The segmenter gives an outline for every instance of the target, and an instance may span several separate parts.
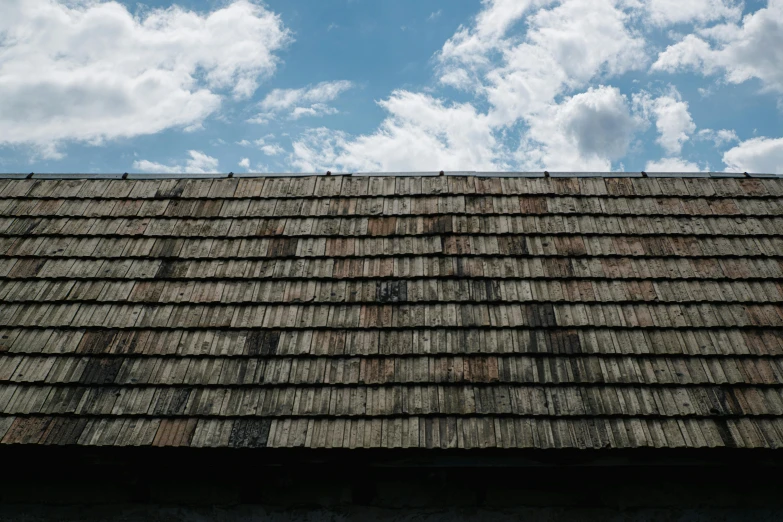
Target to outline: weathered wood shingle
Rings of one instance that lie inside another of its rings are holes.
[[[226,179],[0,180],[0,444],[135,446],[367,448],[776,448],[783,445],[783,180],[774,178],[382,176],[314,176]]]

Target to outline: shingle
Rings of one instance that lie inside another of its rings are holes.
[[[771,177],[717,174],[485,173],[457,172],[337,176],[236,175],[99,177],[66,175],[0,180],[0,298],[3,302],[0,318],[0,435],[4,443],[226,447],[661,447],[778,447],[783,369],[783,225],[783,180]]]

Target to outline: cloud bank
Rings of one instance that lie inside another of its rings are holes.
[[[35,0],[3,0],[0,21],[0,144],[33,145],[45,156],[58,157],[57,143],[69,140],[96,143],[111,139],[153,134],[174,127],[195,129],[207,117],[218,110],[224,97],[246,99],[256,91],[260,81],[274,72],[279,61],[275,53],[291,42],[291,36],[278,15],[249,0],[238,0],[207,14],[201,14],[178,7],[152,10],[141,16],[134,16],[119,2]]]

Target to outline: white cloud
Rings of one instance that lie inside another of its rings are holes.
[[[680,23],[705,23],[723,19],[738,20],[743,12],[741,3],[729,0],[646,0],[645,7],[649,15],[649,19],[655,24],[661,26]]]
[[[440,9],[436,11],[431,13],[428,17],[428,21],[433,21],[439,18],[442,14],[442,9]]]
[[[709,74],[713,73],[716,67],[714,55],[709,43],[694,34],[688,34],[679,42],[666,48],[666,50],[660,53],[656,61],[652,66],[652,70],[671,72],[675,72],[679,69],[692,68],[697,69],[701,69],[704,74]]]
[[[249,123],[262,125],[269,123],[275,116],[273,113],[260,113],[246,120],[248,124]]]
[[[330,82],[322,82],[314,86],[298,89],[276,89],[270,92],[259,105],[262,109],[269,110],[285,110],[303,103],[332,101],[345,91],[352,87],[352,83],[345,80]]]
[[[706,75],[723,72],[726,81],[733,83],[741,83],[754,78],[758,78],[766,89],[783,92],[783,0],[769,0],[768,6],[744,17],[741,24],[724,24],[700,32],[700,36],[690,34],[661,53],[652,67],[653,70],[673,72],[684,69],[694,69]]]
[[[631,136],[639,124],[630,114],[626,97],[620,94],[619,89],[601,86],[571,98],[559,106],[557,119],[566,136],[572,139],[583,156],[604,155],[610,158],[619,158],[625,155]]]
[[[290,118],[295,120],[307,116],[319,116],[335,114],[338,112],[337,109],[321,103],[317,103],[307,107],[296,107],[291,111]]]
[[[656,142],[660,144],[669,155],[680,155],[683,145],[695,131],[696,127],[690,114],[687,102],[682,101],[679,92],[671,86],[668,94],[655,98],[647,92],[642,91],[634,96],[634,103],[638,110],[647,118],[654,117],[657,131],[659,135]]]
[[[388,113],[376,132],[356,137],[322,128],[313,129],[294,142],[291,164],[304,170],[424,170],[506,169],[521,165],[576,170],[611,167],[611,160],[622,155],[639,123],[630,113],[626,98],[614,87],[601,87],[580,93],[592,80],[645,66],[644,40],[625,26],[630,17],[622,0],[566,0],[554,6],[551,0],[484,0],[484,8],[469,27],[462,27],[446,42],[437,57],[440,83],[468,90],[477,98],[472,102],[452,104],[432,96],[399,90],[379,103]],[[524,35],[508,34],[526,16],[527,31]],[[562,95],[576,94],[560,101]]]
[[[197,122],[183,128],[182,131],[188,133],[192,133],[204,129],[203,123],[201,122]]]
[[[269,145],[264,145],[259,148],[265,155],[269,156],[273,156],[282,154],[286,151],[278,144],[271,144]]]
[[[194,128],[219,108],[224,92],[245,99],[256,90],[259,80],[275,71],[278,58],[273,54],[292,40],[279,17],[261,6],[248,0],[239,0],[208,13],[198,13],[178,7],[151,10],[135,17],[119,2],[36,0],[4,0],[0,22],[0,143],[54,146],[57,141],[72,140],[97,143],[107,139],[156,133],[171,127]]]
[[[299,89],[273,89],[259,104],[259,108],[263,111],[250,122],[264,123],[273,118],[279,113],[288,112],[290,118],[297,119],[303,116],[321,116],[327,114],[334,114],[338,110],[326,105],[354,86],[350,81],[342,80],[341,81],[325,82]]]
[[[471,88],[488,99],[492,107],[492,114],[499,124],[508,124],[553,104],[558,95],[584,86],[599,74],[611,75],[642,67],[646,62],[643,38],[633,33],[626,24],[630,17],[615,0],[566,0],[550,9],[533,9],[539,5],[552,2],[510,1],[490,2],[488,9],[479,15],[472,29],[461,28],[455,36],[446,43],[438,57],[441,65],[441,82],[460,88]],[[527,10],[531,11],[525,19],[528,28],[524,38],[504,34]]]
[[[64,158],[65,154],[60,149],[58,143],[52,142],[47,143],[37,143],[32,146],[31,160],[34,161],[39,159],[48,160],[59,160]]]
[[[238,145],[246,147],[254,147],[262,151],[265,155],[270,156],[279,155],[285,152],[282,146],[276,143],[270,143],[266,140],[275,138],[274,134],[269,134],[256,140],[250,141],[246,139],[237,142]]]
[[[627,26],[629,18],[621,3],[610,0],[566,0],[550,9],[540,9],[527,17],[528,30],[523,40],[510,37],[500,39],[502,62],[486,70],[483,90],[491,106],[489,114],[494,124],[502,127],[522,123],[527,125],[515,158],[524,169],[577,170],[610,170],[612,160],[624,155],[633,134],[643,123],[630,115],[626,98],[615,88],[600,86],[557,103],[558,96],[583,87],[596,77],[613,75],[641,67],[646,63],[643,38],[632,32]]]
[[[783,174],[783,138],[776,139],[763,137],[759,137],[744,141],[724,153],[723,161],[728,171]]]
[[[604,171],[611,170],[611,160],[624,156],[634,133],[645,124],[642,119],[631,114],[628,101],[617,88],[602,86],[568,98],[561,104],[551,106],[544,112],[529,120],[530,126],[527,139],[518,153],[518,160],[523,167],[533,169],[543,166],[551,170],[581,170]]]
[[[721,129],[716,131],[712,129],[702,129],[697,134],[698,139],[712,141],[716,147],[720,147],[725,144],[734,142],[740,140],[734,130]]]
[[[250,167],[250,162],[249,158],[242,158],[238,163],[239,166],[245,168],[245,169],[249,169]]]
[[[646,164],[645,171],[648,172],[700,172],[703,170],[695,163],[678,158],[664,158],[656,161],[650,161]]]
[[[535,5],[547,2],[532,0],[481,0],[485,7],[477,16],[472,27],[461,26],[453,37],[446,42],[439,53],[440,62],[453,64],[457,66],[468,65],[488,64],[488,53],[502,46],[507,46],[504,37],[509,28],[520,20],[525,13]]]
[[[321,171],[329,168],[350,171],[390,171],[483,169],[492,170],[502,167],[498,159],[502,156],[486,115],[479,114],[471,104],[446,104],[428,95],[397,90],[387,99],[378,103],[389,114],[376,132],[353,138],[343,132],[323,128],[311,130],[293,143],[292,165],[305,171]]]
[[[210,173],[217,172],[218,164],[218,160],[199,151],[191,150],[188,153],[190,157],[184,165],[166,165],[145,160],[141,160],[133,162],[133,168],[142,172],[161,173]]]

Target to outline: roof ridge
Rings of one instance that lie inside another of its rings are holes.
[[[537,172],[519,172],[505,171],[493,172],[471,171],[423,171],[421,172],[379,172],[323,173],[185,173],[178,174],[164,173],[0,173],[0,179],[66,180],[79,180],[83,179],[106,180],[195,179],[274,178],[309,177],[316,176],[406,177],[467,176],[493,178],[639,178],[647,177],[660,178],[783,178],[783,175],[768,173],[700,172],[552,172],[545,171]]]

